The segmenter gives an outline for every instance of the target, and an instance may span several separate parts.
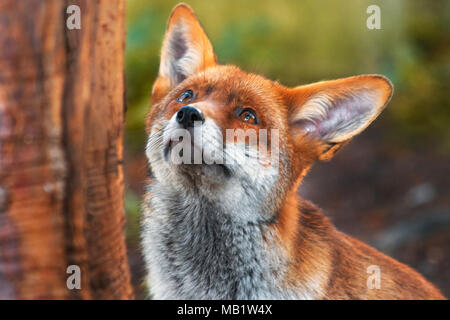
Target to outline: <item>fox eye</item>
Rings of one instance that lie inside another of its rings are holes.
[[[184,102],[189,100],[190,101],[194,96],[194,92],[191,90],[187,90],[181,94],[176,100],[178,102]]]
[[[236,111],[236,115],[240,118],[241,121],[256,125],[258,124],[258,119],[256,113],[253,109],[249,108],[245,108],[237,107],[235,111]]]

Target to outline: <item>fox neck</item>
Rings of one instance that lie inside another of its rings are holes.
[[[158,259],[159,265],[153,267],[154,278],[159,280],[168,297],[201,298],[256,299],[267,298],[317,298],[319,291],[314,285],[288,280],[296,260],[293,254],[298,232],[293,228],[299,227],[300,212],[297,207],[297,196],[290,192],[286,204],[281,211],[267,212],[267,207],[247,207],[248,203],[242,201],[233,208],[229,203],[214,203],[199,192],[181,194],[159,183],[154,183],[151,188],[148,201],[153,211],[147,225],[152,231],[152,242],[147,245],[153,252],[148,256],[162,256]],[[158,293],[158,283],[152,283],[151,287]],[[258,215],[265,218],[249,219]],[[286,281],[291,282],[292,286],[285,286]],[[168,282],[173,287],[167,291]],[[175,295],[169,297],[171,291]],[[313,283],[319,283],[315,278]]]

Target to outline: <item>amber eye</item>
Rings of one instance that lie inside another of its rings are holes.
[[[241,121],[256,125],[259,123],[256,113],[253,109],[249,108],[245,108],[237,107],[236,109],[236,113],[238,117],[239,117]]]
[[[184,92],[175,100],[178,102],[186,102],[192,100],[194,96],[194,92],[192,90],[188,90]]]

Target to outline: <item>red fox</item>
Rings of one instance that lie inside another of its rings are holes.
[[[379,75],[363,75],[289,88],[258,75],[245,72],[234,66],[218,65],[212,45],[191,8],[185,4],[178,4],[170,16],[162,48],[159,74],[152,88],[152,108],[146,121],[148,140],[146,152],[152,174],[143,203],[144,218],[142,240],[151,297],[158,299],[445,299],[438,289],[409,267],[338,231],[316,206],[298,197],[298,189],[302,179],[316,160],[328,160],[354,136],[366,128],[383,110],[392,96],[393,88],[389,80]]]

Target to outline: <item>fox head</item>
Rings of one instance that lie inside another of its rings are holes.
[[[245,72],[234,66],[219,65],[211,43],[191,8],[183,3],[174,8],[169,20],[162,47],[159,75],[152,88],[152,108],[147,119],[148,143],[146,153],[152,170],[158,182],[181,191],[190,192],[199,192],[211,200],[220,201],[233,199],[234,204],[249,202],[256,206],[264,206],[276,209],[284,195],[298,187],[302,178],[314,161],[330,159],[338,149],[363,130],[380,114],[392,96],[392,85],[385,77],[378,75],[363,75],[289,88],[258,75]]]

